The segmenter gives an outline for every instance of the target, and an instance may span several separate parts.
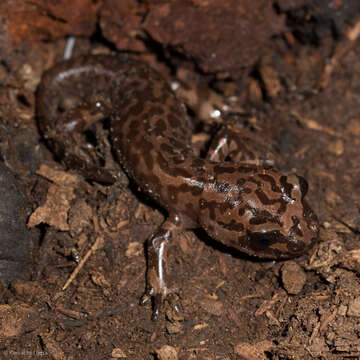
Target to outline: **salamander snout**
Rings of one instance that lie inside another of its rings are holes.
[[[319,225],[317,217],[309,205],[305,198],[308,191],[308,185],[306,180],[302,177],[294,174],[295,175],[288,175],[287,181],[292,185],[289,194],[289,202],[285,212],[282,216],[283,230],[287,240],[287,249],[288,255],[297,255],[302,253],[312,247],[318,237],[319,229]]]
[[[247,217],[248,224],[246,235],[240,238],[240,243],[245,245],[249,253],[266,258],[289,258],[301,255],[313,246],[318,236],[319,228],[318,219],[308,204],[305,198],[308,190],[308,185],[305,179],[295,174],[288,175],[280,175],[277,179],[274,175],[271,188],[264,185],[259,189],[255,190],[256,194],[260,195],[261,202],[255,203],[250,199],[248,203],[250,210],[244,213],[243,218]],[[266,178],[270,184],[270,178]]]

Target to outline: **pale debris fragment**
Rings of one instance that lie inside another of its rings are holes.
[[[31,215],[28,222],[28,227],[33,227],[41,223],[45,223],[62,231],[69,231],[68,216],[68,212],[70,208],[71,200],[75,198],[74,190],[80,182],[80,178],[75,175],[67,173],[67,172],[47,166],[46,164],[42,164],[36,173],[53,182],[49,187],[45,203],[37,208]]]

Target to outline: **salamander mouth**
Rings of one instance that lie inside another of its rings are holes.
[[[308,244],[303,241],[293,234],[292,236],[288,237],[284,236],[281,232],[277,230],[266,232],[248,232],[247,234],[248,242],[253,252],[258,254],[265,258],[289,258],[297,256],[304,252],[308,248]]]

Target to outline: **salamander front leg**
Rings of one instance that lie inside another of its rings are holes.
[[[229,160],[235,163],[240,164],[267,165],[274,165],[275,156],[270,148],[270,146],[264,143],[262,138],[257,137],[245,129],[240,129],[230,124],[225,124],[218,132],[212,141],[207,156],[210,161],[221,162]],[[253,152],[255,148],[257,152]]]
[[[153,308],[152,319],[157,320],[161,311],[162,304],[169,293],[167,278],[167,259],[166,254],[168,245],[171,240],[177,237],[178,234],[184,230],[178,223],[178,216],[173,216],[166,220],[156,233],[149,238],[147,242],[148,263],[147,266],[147,280],[145,292],[141,299],[141,304],[146,304],[151,299],[153,299]]]

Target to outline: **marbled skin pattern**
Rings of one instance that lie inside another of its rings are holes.
[[[169,216],[163,225],[148,241],[148,253],[147,290],[143,298],[144,302],[154,296],[154,318],[158,315],[162,301],[168,294],[166,275],[166,245],[186,229],[201,227],[211,236],[222,243],[252,255],[267,258],[286,258],[300,255],[312,246],[318,235],[318,221],[305,199],[307,184],[304,179],[294,174],[285,175],[267,166],[254,165],[248,162],[214,162],[224,159],[226,147],[234,152],[238,146],[236,137],[230,137],[211,147],[218,150],[215,157],[210,154],[208,159],[196,158],[191,149],[192,124],[183,106],[160,75],[145,64],[134,60],[102,55],[79,57],[59,64],[45,73],[39,88],[38,99],[39,126],[49,144],[57,154],[69,166],[80,166],[85,174],[87,170],[93,170],[85,151],[84,158],[72,152],[79,133],[103,116],[111,117],[110,130],[113,149],[128,175],[149,195],[168,211]],[[69,97],[72,110],[60,110]],[[101,177],[101,169],[96,168],[95,172]]]

